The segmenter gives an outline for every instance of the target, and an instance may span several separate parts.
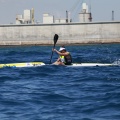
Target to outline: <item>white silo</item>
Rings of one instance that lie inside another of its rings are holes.
[[[82,6],[82,12],[85,13],[86,13],[87,8],[87,4],[85,3],[83,3]]]
[[[31,10],[26,9],[25,11],[24,9],[24,22],[28,24],[29,23],[31,23]]]

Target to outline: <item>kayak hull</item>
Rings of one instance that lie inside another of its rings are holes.
[[[16,67],[18,68],[19,67],[36,67],[41,66],[48,65],[50,64],[46,64],[42,62],[27,62],[25,63],[14,63],[4,64],[0,64],[0,68],[9,67],[17,68]],[[88,67],[101,66],[113,66],[113,64],[109,64],[97,63],[74,63],[71,65],[66,65],[64,66],[71,67]]]

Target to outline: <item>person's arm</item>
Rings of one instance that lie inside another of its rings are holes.
[[[62,53],[58,51],[55,49],[54,50],[55,52],[61,56],[66,56],[70,53],[68,52]]]

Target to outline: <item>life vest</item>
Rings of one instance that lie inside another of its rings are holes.
[[[72,58],[70,54],[66,55],[68,56],[60,56],[61,62],[62,62],[66,65],[71,65],[72,61]]]

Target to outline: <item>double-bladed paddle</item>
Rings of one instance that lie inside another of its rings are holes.
[[[54,44],[53,48],[54,49],[56,44],[59,37],[56,33],[54,36],[53,42],[54,40]],[[51,63],[51,62],[53,54],[53,49],[52,51],[52,52],[50,60],[50,65]]]

